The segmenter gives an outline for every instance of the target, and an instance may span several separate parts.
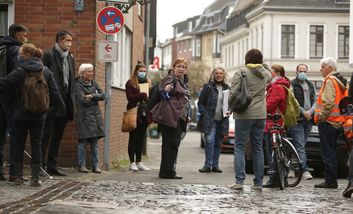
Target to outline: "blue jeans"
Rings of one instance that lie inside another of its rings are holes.
[[[221,145],[223,138],[221,131],[222,133],[222,121],[218,121],[214,120],[212,124],[211,132],[209,134],[205,134],[206,139],[205,150],[206,159],[204,165],[208,167],[218,167],[220,154],[221,150]]]
[[[307,139],[310,133],[312,126],[312,125],[311,121],[309,121],[305,120],[303,123],[297,124],[290,129],[290,132],[293,139],[293,143],[298,153],[300,158],[302,161],[302,167],[303,171],[308,171],[307,161],[307,157],[305,149],[305,146],[307,142]]]
[[[263,179],[264,173],[264,167],[263,142],[263,136],[265,124],[265,119],[235,119],[235,146],[234,152],[235,182],[238,184],[243,184],[246,177],[245,168],[245,152],[246,144],[249,138],[251,143],[253,160],[253,165],[254,173],[255,177],[253,181],[255,186],[262,186]]]
[[[337,138],[339,134],[339,130],[331,126],[329,123],[325,122],[319,122],[318,125],[319,135],[321,148],[321,152],[324,165],[324,172],[325,182],[329,184],[336,183],[337,183],[337,163],[336,150]]]
[[[78,165],[81,166],[86,166],[86,160],[85,156],[86,156],[85,148],[87,143],[89,143],[91,148],[91,151],[92,167],[94,169],[98,167],[99,154],[98,139],[99,138],[90,138],[86,139],[79,139],[78,150]]]

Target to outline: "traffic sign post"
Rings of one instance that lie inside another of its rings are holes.
[[[98,60],[102,62],[116,62],[118,59],[118,42],[114,41],[99,41],[98,48]]]
[[[97,15],[96,22],[98,27],[102,33],[110,35],[120,32],[124,25],[124,17],[122,13],[119,9],[115,7],[110,6],[108,7],[104,7]]]

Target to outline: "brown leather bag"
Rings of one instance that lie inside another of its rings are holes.
[[[137,126],[137,111],[138,107],[134,107],[134,108],[128,110],[124,112],[124,114],[123,118],[121,131],[124,132],[130,132],[136,128]]]

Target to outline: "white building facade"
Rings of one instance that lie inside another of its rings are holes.
[[[235,70],[244,64],[244,58],[247,51],[252,48],[258,48],[263,52],[264,62],[270,65],[275,64],[279,64],[283,65],[286,71],[286,75],[291,79],[295,77],[296,66],[301,63],[307,64],[309,68],[308,75],[310,79],[315,81],[317,87],[320,87],[322,79],[320,71],[320,60],[324,57],[335,57],[338,61],[338,71],[348,78],[350,78],[351,70],[349,67],[349,1],[340,2],[339,7],[318,4],[313,6],[297,5],[271,5],[269,1],[264,1],[252,9],[243,16],[246,21],[230,32],[227,33],[221,40],[221,52],[223,63],[228,71],[230,71],[230,78]],[[312,4],[319,1],[305,1]],[[331,1],[333,5],[335,1]]]

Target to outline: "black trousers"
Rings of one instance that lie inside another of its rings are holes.
[[[17,139],[17,143],[15,149],[15,164],[18,164],[23,165],[23,159],[28,131],[30,135],[31,147],[31,164],[32,166],[37,165],[35,166],[40,166],[41,162],[41,150],[42,136],[44,124],[44,120],[16,120],[15,123]],[[22,176],[22,167],[20,167],[20,171],[15,173],[18,176]]]
[[[42,159],[43,165],[47,165],[47,169],[53,169],[57,167],[57,159],[60,143],[64,133],[65,127],[67,123],[67,119],[65,118],[51,117],[47,117],[45,121],[42,142]]]
[[[176,170],[176,162],[178,153],[178,149],[180,145],[182,128],[181,127],[184,122],[180,118],[178,121],[177,128],[170,127],[162,124],[159,124],[162,134],[162,150],[159,177],[173,177],[177,175]]]
[[[144,140],[146,136],[146,130],[148,125],[147,121],[145,117],[142,117],[142,123],[138,123],[137,128],[132,131],[129,134],[128,152],[130,161],[130,163],[135,162],[141,162],[141,158],[142,154]]]

